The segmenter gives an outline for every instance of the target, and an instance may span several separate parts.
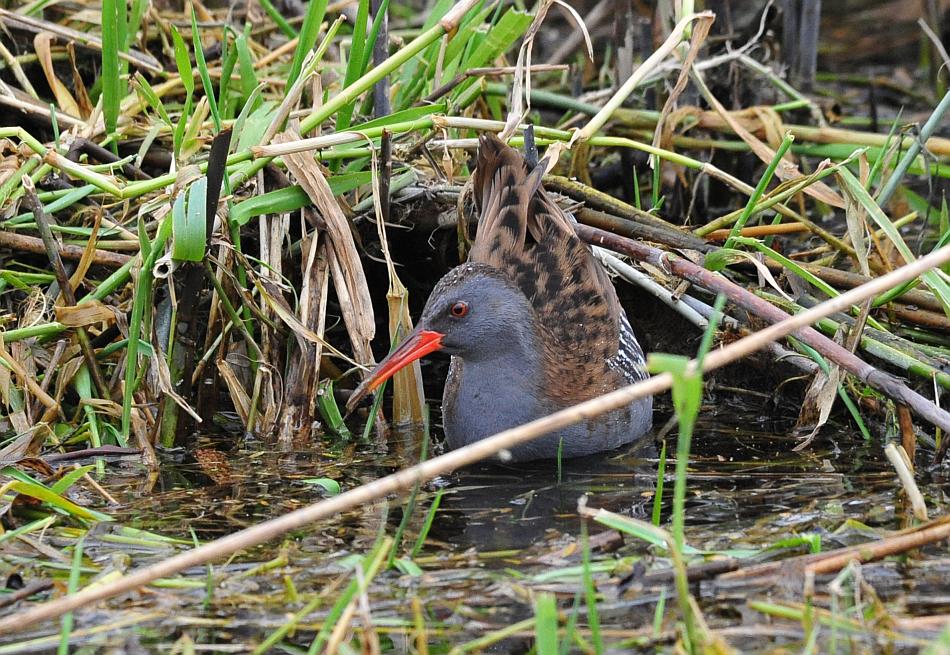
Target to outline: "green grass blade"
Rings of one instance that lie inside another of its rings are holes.
[[[301,28],[298,42],[287,78],[287,88],[290,88],[297,79],[302,69],[303,63],[307,55],[314,48],[327,8],[328,0],[310,0]]]
[[[754,238],[738,236],[733,239],[736,244],[745,245],[758,250],[771,259],[797,275],[829,297],[836,297],[841,294],[833,287],[825,282],[820,278],[801,266],[796,262],[788,258]],[[873,328],[886,332],[888,330],[871,316],[868,321]],[[853,313],[857,314],[861,309],[856,306],[852,306]],[[718,252],[725,252],[724,248]]]
[[[236,204],[231,211],[230,219],[234,225],[242,226],[255,217],[266,214],[274,214],[294,211],[311,204],[310,199],[299,185],[294,185],[253,197]],[[370,183],[372,174],[369,170],[355,173],[336,175],[328,179],[331,190],[335,195],[339,195]]]
[[[666,589],[661,587],[660,595],[654,612],[653,629],[653,635],[655,639],[661,635],[663,619],[665,613],[666,595]]]
[[[60,495],[66,492],[74,484],[87,473],[95,469],[95,465],[88,465],[71,470],[53,484],[50,488],[51,491]]]
[[[389,0],[383,0],[373,20],[363,53],[363,60],[361,65],[360,76],[364,75],[371,65],[376,42],[384,20],[386,18],[389,5]],[[365,115],[371,113],[372,104],[375,96],[371,93],[365,95],[364,100],[361,106],[361,113]]]
[[[172,217],[173,221],[172,228],[173,240],[172,259],[179,261],[199,262],[204,258],[206,241],[206,202],[208,190],[208,178],[203,176],[190,185],[186,192],[180,193],[173,206]]]
[[[426,69],[436,56],[439,48],[439,42],[430,44],[426,47],[421,57],[412,59],[399,69],[399,83],[392,86],[398,86],[399,90],[394,105],[394,109],[403,109],[413,104],[414,99],[418,97],[419,93],[416,89],[424,77]],[[423,33],[434,27],[443,17],[454,4],[454,0],[436,0],[435,4],[429,9],[426,20],[422,28]]]
[[[868,175],[866,187],[870,192],[870,190],[881,173],[885,162],[887,153],[900,123],[903,112],[903,106],[899,110],[895,119],[891,125],[883,147],[878,150],[876,157]]]
[[[230,87],[233,70],[238,61],[238,51],[236,47],[237,35],[233,41],[227,38],[229,34],[234,34],[233,30],[226,28],[225,37],[222,43],[222,51],[221,55],[222,67],[217,102],[220,114],[225,119],[233,118],[234,104],[231,99]]]
[[[349,441],[352,436],[344,421],[333,393],[332,379],[326,379],[321,382],[317,395],[317,405],[320,415],[324,420],[327,428],[345,441]]]
[[[653,525],[659,526],[661,521],[662,500],[665,478],[665,474],[667,451],[667,443],[664,438],[659,457],[657,477],[651,520]]]
[[[344,90],[361,77],[366,54],[372,51],[372,45],[367,43],[366,36],[366,27],[369,11],[369,0],[360,0],[354,25],[350,51],[343,86]],[[336,131],[340,132],[346,130],[350,125],[355,103],[351,102],[345,105],[337,112]]]
[[[131,12],[128,17],[126,37],[124,43],[124,52],[128,52],[135,40],[141,25],[143,17],[149,6],[148,0],[132,0]]]
[[[558,640],[558,614],[556,597],[550,592],[537,594],[535,602],[535,648],[537,655],[559,655]]]
[[[460,53],[457,59],[449,59],[448,55],[449,51],[455,52],[451,47],[447,49],[448,68],[443,71],[443,82],[447,81],[456,74],[470,69],[489,65],[504,53],[508,51],[515,42],[522,37],[530,25],[533,17],[528,13],[512,9],[503,14],[496,24],[492,26],[486,36],[481,33],[480,21],[471,21],[467,31],[470,38],[464,51]],[[478,78],[471,78],[461,83],[452,93],[452,98],[456,103],[473,86],[479,83]],[[452,40],[453,44],[464,39],[463,28],[460,28],[459,34]],[[489,11],[492,7],[487,7],[485,11]]]
[[[176,65],[184,88],[188,96],[193,95],[195,88],[193,73],[193,68],[190,59],[189,49],[177,28],[173,25],[170,26],[174,46],[174,50]]]
[[[249,111],[254,111],[261,104],[259,99],[252,100],[252,96],[259,83],[256,74],[245,34],[238,34],[235,41],[235,48],[237,53],[239,70],[241,79],[241,103],[242,111],[249,101],[252,103]]]
[[[442,74],[442,82],[447,82],[458,73],[471,68],[477,67],[491,60],[490,55],[487,48],[483,49],[491,33],[500,34],[499,26],[513,11],[531,19],[525,12],[518,12],[514,10],[506,12],[496,25],[484,26],[484,20],[493,10],[493,6],[483,6],[468,19],[461,24],[457,32],[448,43],[445,49]]]
[[[668,548],[662,529],[649,523],[603,510],[600,510],[593,518],[597,523],[631,536],[660,549],[665,552]]]
[[[359,591],[359,585],[355,575],[341,594],[323,622],[321,629],[315,637],[307,651],[308,655],[316,655],[323,652],[323,648],[337,622],[349,604]],[[392,539],[381,536],[375,543],[372,550],[356,564],[364,567],[365,575],[364,579],[369,580],[373,578],[382,566],[385,558],[392,546]]]
[[[595,655],[603,655],[604,649],[600,628],[599,614],[597,608],[597,591],[593,581],[587,519],[581,521],[582,579],[588,616],[587,620]]]
[[[182,111],[173,133],[173,149],[176,160],[180,159],[182,149],[185,139],[185,134],[188,124],[187,118],[191,113],[193,104],[192,95],[187,95]]]
[[[751,217],[758,202],[773,177],[777,167],[795,139],[790,133],[786,133],[782,141],[753,192],[749,197],[741,215],[733,226],[723,248],[728,249],[732,248],[735,238],[739,236],[747,221]]]
[[[74,594],[78,591],[82,561],[84,537],[80,537],[74,545],[74,550],[71,565],[67,591],[68,594]],[[69,644],[73,626],[73,613],[69,612],[64,614],[61,620],[61,626],[60,641],[58,649],[58,655],[69,655]]]
[[[50,515],[31,522],[14,529],[5,531],[0,536],[0,544],[16,539],[20,536],[26,534],[36,531],[44,531],[58,521],[58,517],[54,515]]]
[[[369,36],[366,41],[366,45],[363,51],[362,64],[360,70],[360,77],[368,70],[372,60],[372,54],[382,26],[383,20],[387,13],[390,0],[383,0],[371,26]]]
[[[237,150],[242,151],[259,143],[265,132],[272,122],[278,107],[269,101],[261,103],[256,109],[250,110],[255,103],[253,94],[251,99],[245,109],[251,112],[245,116],[243,110],[238,122],[244,117],[243,123],[240,130],[234,129],[238,136]]]
[[[39,500],[67,514],[83,520],[96,521],[113,521],[112,516],[82,507],[54,492],[41,484],[17,480],[9,484],[10,490]]]
[[[178,121],[174,124],[173,139],[173,148],[176,160],[180,157],[183,140],[188,121],[187,117],[191,114],[195,86],[192,67],[188,48],[176,27],[172,24],[171,31],[174,47],[176,64],[183,87],[186,93],[183,107]]]
[[[428,534],[434,521],[437,512],[440,505],[444,490],[440,488],[437,492],[427,512],[422,526],[410,554],[411,557],[416,557],[423,547]]]
[[[685,523],[685,502],[688,462],[693,431],[703,397],[703,387],[702,374],[690,368],[690,360],[684,356],[651,354],[648,359],[648,368],[652,373],[669,372],[673,378],[672,392],[674,408],[679,425],[679,431],[677,443],[676,474],[674,485],[673,508],[673,536],[677,550],[682,553],[685,545],[684,527]],[[721,294],[717,297],[714,307],[714,313],[703,336],[697,355],[698,370],[701,370],[702,360],[711,347],[712,341],[726,298]]]
[[[284,35],[291,39],[297,37],[297,32],[283,16],[270,0],[261,0],[260,3],[264,10],[277,26]]]
[[[116,131],[120,109],[121,98],[120,63],[119,53],[120,43],[119,39],[120,31],[119,24],[124,13],[124,0],[102,0],[102,49],[101,60],[102,98],[103,114],[107,133],[111,134]]]
[[[195,12],[192,10],[191,20],[192,26],[193,46],[195,55],[196,63],[205,93],[208,99],[210,110],[215,126],[215,133],[221,132],[221,119],[217,104],[214,88],[213,88],[202,45]]]
[[[881,228],[897,250],[908,263],[914,261],[915,257],[892,222],[856,177],[847,168],[842,168],[837,171],[839,177],[846,189],[859,204],[864,208],[875,223]],[[944,278],[940,270],[932,270],[923,274],[922,278],[942,304],[946,314],[950,317],[950,286]]]
[[[131,414],[134,394],[136,387],[138,368],[138,343],[143,330],[143,322],[146,315],[146,307],[151,307],[151,295],[153,280],[152,269],[156,260],[164,250],[164,246],[172,231],[172,220],[167,216],[160,225],[154,241],[149,244],[143,218],[139,219],[139,233],[143,248],[142,251],[143,263],[138,275],[133,293],[133,303],[132,312],[129,322],[129,338],[127,346],[120,434],[127,439],[131,433]]]
[[[276,214],[294,211],[310,204],[309,198],[304,190],[298,185],[294,185],[249,198],[248,200],[235,204],[230,213],[230,220],[233,225],[242,226],[255,217],[266,214]]]
[[[402,573],[417,578],[422,576],[425,572],[416,563],[405,557],[393,560],[392,566],[394,567]]]

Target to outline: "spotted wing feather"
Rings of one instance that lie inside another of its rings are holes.
[[[540,183],[542,168],[529,171],[522,156],[492,135],[483,135],[480,140],[478,165],[474,175],[475,198],[480,210],[480,222],[469,260],[489,264],[502,271],[519,287],[532,304],[540,326],[550,337],[542,339],[547,362],[548,392],[565,395],[559,400],[566,402],[600,394],[641,375],[643,357],[605,270],[596,261],[589,247],[578,238],[570,219],[547,195]]]

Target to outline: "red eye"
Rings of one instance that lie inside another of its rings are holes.
[[[466,316],[469,310],[469,307],[467,303],[459,301],[453,304],[450,309],[450,312],[452,316],[459,318]]]

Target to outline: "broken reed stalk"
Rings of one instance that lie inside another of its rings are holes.
[[[843,568],[851,561],[870,562],[918,548],[950,538],[950,517],[945,516],[933,520],[928,523],[904,530],[875,541],[840,548],[822,553],[803,555],[784,560],[754,564],[723,573],[718,578],[724,581],[733,581],[766,577],[773,577],[784,574],[795,575],[803,575],[807,573],[818,575],[833,573]]]
[[[578,235],[589,243],[620,252],[638,260],[650,263],[715,293],[723,293],[734,303],[746,310],[777,325],[784,323],[791,317],[785,312],[724,277],[716,274],[684,258],[677,257],[659,249],[585,225],[576,225]],[[895,376],[877,369],[811,327],[803,327],[795,332],[794,336],[865,383],[910,408],[917,414],[932,424],[946,431],[950,428],[950,414],[908,387]],[[857,288],[867,288],[873,281]],[[816,309],[827,304],[822,302]]]
[[[94,602],[132,591],[159,578],[173,575],[190,567],[199,566],[260,544],[316,521],[332,517],[486,458],[559,429],[622,407],[639,398],[669,390],[672,382],[672,375],[662,374],[592,399],[498,434],[358,487],[341,494],[256,525],[169,558],[117,579],[0,619],[0,635],[20,631],[38,622],[55,618]],[[701,364],[704,371],[716,369],[741,359],[831,314],[839,312],[950,261],[950,246],[945,246],[930,254],[852,290],[707,354]],[[693,359],[690,366],[694,371],[697,363]]]
[[[885,455],[896,471],[912,509],[915,519],[922,521],[928,521],[928,515],[925,501],[915,481],[911,462],[903,447],[897,445],[893,442],[889,442],[885,447]]]
[[[0,248],[36,254],[46,254],[46,249],[41,238],[10,232],[0,231]],[[115,268],[119,268],[130,262],[132,257],[120,253],[116,253],[96,248],[93,253],[92,264]],[[57,244],[60,255],[63,259],[74,260],[82,260],[86,249],[77,245]]]
[[[946,522],[945,517],[925,526],[908,533],[885,538],[878,541],[830,552],[807,565],[806,572],[818,575],[835,572],[845,567],[850,561],[855,560],[863,563],[902,553],[950,538],[950,523]]]
[[[950,524],[947,517],[942,517],[887,536],[877,540],[815,554],[810,553],[782,560],[763,563],[755,563],[735,558],[726,558],[687,567],[686,574],[690,582],[718,578],[724,580],[738,580],[762,577],[777,577],[782,571],[803,575],[806,570],[816,574],[830,574],[842,569],[852,560],[867,562],[902,553],[950,538]],[[664,569],[646,574],[641,581],[644,586],[666,584],[673,578],[673,569]]]

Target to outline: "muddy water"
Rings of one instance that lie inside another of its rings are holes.
[[[648,520],[654,505],[657,459],[648,447],[632,452],[565,462],[559,475],[553,462],[519,468],[487,464],[435,480],[421,490],[399,554],[412,547],[428,507],[439,492],[443,497],[425,547],[415,559],[422,575],[392,570],[378,574],[369,588],[370,618],[381,635],[383,649],[407,652],[413,619],[412,600],[419,599],[434,652],[481,636],[532,615],[532,593],[555,591],[567,613],[580,587],[577,500],[586,493],[589,506]],[[866,541],[905,524],[906,515],[897,484],[876,444],[867,444],[847,425],[830,426],[805,454],[792,453],[793,439],[783,436],[794,416],[764,416],[760,408],[729,406],[727,410],[705,412],[697,430],[689,480],[686,535],[693,548],[742,555],[807,533],[824,550]],[[146,594],[112,600],[95,612],[78,615],[77,629],[126,623],[87,639],[90,646],[115,648],[114,652],[167,652],[182,634],[222,652],[245,652],[281,625],[314,594],[324,589],[327,600],[285,642],[305,649],[336,598],[335,588],[352,575],[353,556],[367,553],[381,532],[396,534],[406,499],[394,499],[314,526],[211,567],[218,584],[208,601],[205,588],[208,569],[194,569]],[[161,478],[148,483],[135,465],[114,464],[109,476],[110,490],[123,504],[113,525],[101,525],[86,538],[86,553],[102,567],[147,565],[186,545],[117,545],[112,538],[121,524],[187,540],[209,540],[318,500],[326,492],[306,480],[332,477],[346,490],[392,471],[405,460],[367,445],[278,454],[261,442],[234,448],[221,439],[202,443],[198,462],[189,455],[164,465]],[[643,575],[669,566],[655,550],[632,538],[619,539],[593,523],[595,575],[603,598],[600,617],[607,642],[649,650],[666,643],[674,628],[672,599],[657,642],[650,641],[657,601],[671,589],[644,583]],[[765,652],[780,644],[801,644],[801,623],[771,620],[749,608],[749,600],[799,602],[801,582],[769,579],[727,583],[708,580],[696,586],[708,622],[742,650]],[[863,566],[862,603],[899,617],[950,612],[950,561],[945,547],[928,547],[914,557]],[[925,474],[923,491],[933,514],[943,513],[948,479]],[[905,630],[892,642],[899,651],[911,652],[934,632]],[[797,543],[757,555],[756,562],[808,553],[809,545]],[[496,652],[519,652],[530,643],[517,635],[496,646]],[[672,480],[667,480],[663,506],[664,520],[668,517]],[[827,606],[827,580],[819,580],[820,604]],[[53,635],[59,628],[49,627],[33,636]],[[118,547],[127,556],[120,563],[114,555]]]

